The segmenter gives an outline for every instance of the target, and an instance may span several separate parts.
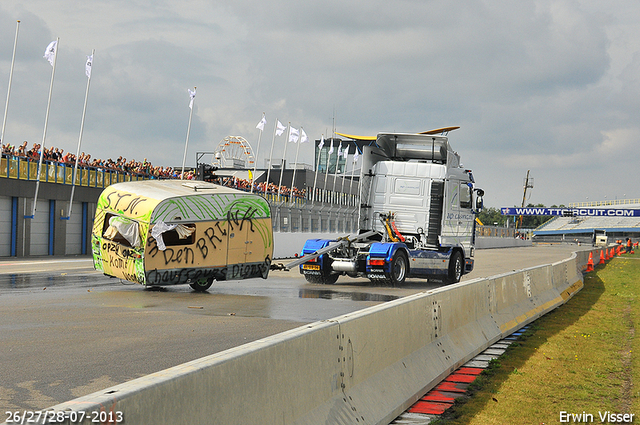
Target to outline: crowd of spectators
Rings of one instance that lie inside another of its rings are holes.
[[[154,166],[145,158],[142,162],[132,159],[128,161],[121,156],[114,160],[110,158],[106,160],[93,158],[88,154],[82,152],[76,159],[76,155],[69,152],[65,153],[63,149],[51,147],[45,147],[44,152],[43,161],[54,162],[74,166],[77,160],[79,167],[88,168],[94,168],[99,170],[118,171],[131,174],[143,175],[148,177],[161,178],[180,178],[180,172],[170,167]],[[40,161],[41,144],[34,143],[32,147],[28,149],[28,142],[26,141],[19,146],[6,144],[2,144],[2,156],[6,157],[21,158],[30,161]],[[188,178],[192,179],[196,177],[191,173]]]
[[[290,188],[284,185],[280,186],[273,183],[260,182],[262,183],[254,182],[253,190],[257,193],[265,193],[277,195],[279,191],[281,196],[287,197],[293,194],[293,197],[298,198],[304,198],[306,195],[306,190],[295,188],[297,187]],[[249,180],[231,176],[224,177],[215,175],[211,180],[213,183],[246,191],[251,191],[251,181]]]
[[[92,158],[90,154],[83,152],[76,158],[75,154],[69,152],[65,153],[63,149],[51,147],[45,147],[43,161],[52,162],[74,166],[78,161],[78,166],[84,168],[94,168],[98,170],[117,171],[132,174],[141,175],[152,178],[167,179],[182,179],[181,171],[171,167],[153,166],[146,158],[141,162],[132,159],[128,161],[120,155],[116,160],[110,158],[106,160]],[[2,156],[8,158],[19,158],[29,161],[40,161],[41,144],[34,143],[30,149],[25,140],[20,146],[1,144]],[[279,186],[273,183],[266,184],[265,182],[259,183],[254,183],[254,192],[278,195],[278,191],[281,196],[288,197],[292,195],[297,198],[305,198],[306,190],[293,187]],[[212,181],[217,184],[250,192],[252,181],[231,176],[225,177],[214,175]],[[185,171],[184,179],[193,180],[197,178],[193,170]]]

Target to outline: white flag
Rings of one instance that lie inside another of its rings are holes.
[[[275,134],[278,136],[282,135],[283,133],[286,129],[286,127],[280,123],[279,119],[277,122],[277,126]]]
[[[190,101],[189,106],[192,110],[193,109],[193,105],[196,94],[196,92],[195,87],[193,91],[189,89],[188,90],[189,95],[190,97]]]
[[[353,157],[353,161],[354,163],[358,161],[359,156],[359,152],[357,146]]]
[[[329,155],[331,155],[333,153],[334,149],[333,144],[333,140],[331,140],[331,143],[330,148],[328,154]]]
[[[309,141],[308,137],[303,129],[301,129],[301,138],[300,142],[303,143],[309,142]]]
[[[255,127],[261,131],[265,130],[264,129],[264,125],[266,124],[266,119],[264,113],[260,122]]]
[[[321,140],[318,146],[318,149],[321,150],[323,148],[324,144],[324,137],[322,134],[321,139]]]
[[[341,149],[341,142],[339,145],[337,156],[338,158],[338,160],[342,153],[341,152],[342,147]]]
[[[297,142],[299,138],[299,130],[296,129],[292,127],[290,129],[289,138],[289,142],[297,143]]]
[[[44,58],[46,58],[53,67],[54,63],[54,62],[57,51],[57,40],[53,40],[47,47],[45,51]]]
[[[349,147],[347,146],[344,151],[343,154],[345,161],[348,157],[348,155]]]
[[[87,59],[85,67],[85,72],[88,78],[91,78],[91,74],[93,58],[93,54],[89,56],[87,56]]]

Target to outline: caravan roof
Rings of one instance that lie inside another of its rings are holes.
[[[227,214],[233,204],[237,202],[243,202],[243,210],[252,209],[252,218],[270,217],[270,210],[269,205],[265,199],[258,195],[202,181],[166,180],[148,180],[145,181],[118,183],[105,188],[98,201],[98,208],[110,211],[129,218],[151,223],[162,221],[166,223],[190,221],[221,220],[228,219]]]

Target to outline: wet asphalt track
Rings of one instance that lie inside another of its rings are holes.
[[[135,378],[309,323],[334,317],[401,297],[441,286],[440,282],[409,280],[401,287],[369,286],[368,280],[341,277],[334,286],[309,285],[297,271],[272,271],[268,279],[216,282],[207,293],[196,293],[187,285],[152,290],[105,276],[94,270],[89,258],[45,258],[34,259],[0,259],[0,411],[42,409]],[[581,247],[567,245],[547,245],[534,247],[476,251],[476,269],[462,280],[485,277],[562,260]]]

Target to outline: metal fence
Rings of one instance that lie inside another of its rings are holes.
[[[635,199],[620,199],[600,201],[592,201],[572,203],[568,203],[568,208],[587,207],[615,206],[618,205],[640,205],[640,198]]]

